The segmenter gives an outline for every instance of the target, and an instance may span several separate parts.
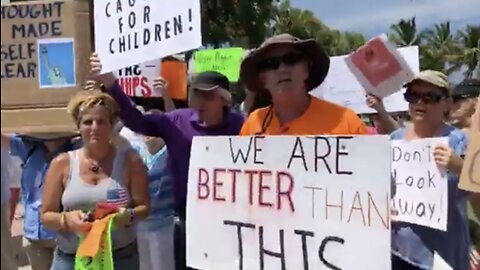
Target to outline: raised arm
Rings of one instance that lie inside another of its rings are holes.
[[[154,85],[153,83],[154,88],[162,93],[162,97],[164,102],[164,110],[165,112],[169,112],[175,110],[175,105],[172,99],[168,90],[168,82],[164,79],[161,77],[159,77],[154,80]]]
[[[378,131],[379,134],[389,134],[398,129],[400,126],[385,108],[383,101],[379,98],[373,95],[369,94],[368,94],[366,98],[366,102],[369,107],[377,111],[379,119],[379,121],[381,125],[380,127],[376,127]]]
[[[91,68],[91,72],[93,76],[97,77],[97,81],[102,82],[106,90],[116,101],[119,105],[120,109],[120,117],[123,124],[134,132],[148,136],[163,138],[168,145],[177,137],[178,133],[177,134],[178,129],[166,114],[157,114],[145,115],[138,111],[131,100],[123,91],[121,87],[116,80],[112,73],[107,73],[99,76],[102,67],[99,58],[95,53],[90,59]]]

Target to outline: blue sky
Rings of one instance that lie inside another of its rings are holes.
[[[335,28],[342,30],[350,30],[364,33],[368,37],[372,37],[388,30],[390,25],[397,22],[402,18],[409,18],[416,15],[417,21],[417,25],[422,29],[447,20],[450,20],[454,29],[462,28],[468,24],[480,25],[480,0],[291,0],[292,6],[304,9],[309,9],[313,11],[317,17],[329,26]]]

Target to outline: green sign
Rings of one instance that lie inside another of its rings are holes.
[[[227,48],[225,49],[217,49],[209,50],[197,51],[194,56],[195,66],[195,72],[198,73],[208,71],[215,71],[220,73],[224,75],[228,78],[230,82],[237,82],[239,78],[240,69],[240,65],[245,51],[241,48]]]

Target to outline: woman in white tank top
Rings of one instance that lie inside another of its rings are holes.
[[[147,173],[146,168],[137,153],[128,149],[116,148],[112,141],[114,134],[114,125],[117,120],[118,112],[118,106],[112,98],[98,90],[82,91],[71,99],[68,109],[81,133],[83,144],[81,149],[60,155],[52,161],[46,177],[42,200],[43,204],[41,217],[44,225],[49,228],[58,231],[57,240],[57,246],[51,270],[73,270],[75,253],[78,247],[78,233],[87,233],[93,224],[85,220],[86,213],[95,207],[97,203],[106,203],[114,204],[120,208],[121,214],[115,218],[116,225],[112,235],[112,245],[114,264],[116,270],[126,269],[131,270],[139,269],[138,255],[135,232],[133,225],[138,220],[148,216],[149,204]]]

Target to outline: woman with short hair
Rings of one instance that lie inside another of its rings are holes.
[[[99,90],[82,91],[70,100],[68,110],[80,132],[83,144],[82,148],[62,154],[53,160],[47,173],[42,200],[43,204],[41,217],[44,225],[50,229],[58,231],[57,238],[57,244],[51,270],[73,270],[76,252],[79,245],[79,234],[88,233],[92,226],[92,221],[87,214],[94,209],[98,203],[107,203],[118,208],[120,213],[114,217],[116,225],[112,232],[112,246],[114,269],[132,270],[139,269],[138,251],[136,241],[136,233],[133,225],[137,221],[146,217],[149,212],[149,202],[147,178],[147,171],[141,159],[136,152],[128,148],[117,148],[112,141],[114,134],[114,128],[119,112],[118,104],[108,95],[103,93]]]

